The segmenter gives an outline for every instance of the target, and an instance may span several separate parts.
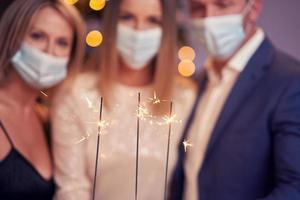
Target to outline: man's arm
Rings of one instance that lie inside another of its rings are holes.
[[[286,88],[285,92],[281,97],[276,110],[272,121],[273,137],[273,153],[274,174],[275,182],[273,190],[269,195],[261,200],[300,200],[300,78],[297,80],[293,80]]]

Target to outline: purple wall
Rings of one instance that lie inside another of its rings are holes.
[[[263,0],[264,5],[262,14],[259,21],[259,25],[264,29],[271,40],[276,47],[295,57],[300,61],[300,0]]]

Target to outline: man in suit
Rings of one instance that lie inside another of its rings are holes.
[[[256,26],[256,22],[262,7],[262,0],[191,0],[192,32],[196,39],[207,49],[208,57],[200,83],[199,95],[182,140],[188,141],[192,145],[185,144],[186,149],[180,143],[178,164],[174,173],[170,195],[172,200],[182,199],[189,200],[288,200],[300,200],[300,63],[292,58],[274,48],[262,29]]]

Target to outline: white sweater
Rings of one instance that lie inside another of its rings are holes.
[[[58,95],[55,99],[52,115],[53,129],[53,150],[55,165],[55,180],[58,186],[55,198],[57,200],[90,200],[92,195],[93,180],[95,167],[95,161],[97,137],[97,125],[99,114],[100,95],[95,87],[96,75],[92,74],[82,74],[75,81],[69,93]],[[103,109],[103,118],[108,124],[101,134],[100,147],[100,154],[97,181],[96,200],[134,200],[135,184],[136,133],[137,94],[141,92],[141,102],[147,106],[154,92],[151,86],[137,88],[117,85],[114,91],[115,100],[111,110]],[[163,199],[164,193],[164,180],[168,132],[168,125],[162,123],[163,119],[159,117],[155,119],[149,118],[140,120],[140,135],[138,193],[139,200],[156,200]],[[190,113],[195,97],[195,91],[192,84],[177,80],[173,97],[173,113],[177,115],[176,122],[172,124],[169,169],[169,180],[176,163],[178,145],[182,143],[180,140],[187,118]]]

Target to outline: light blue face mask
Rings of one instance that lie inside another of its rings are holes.
[[[11,61],[15,69],[18,73],[28,84],[34,88],[39,89],[46,89],[52,87],[60,82],[66,77],[67,73],[67,67],[69,58],[61,58],[52,56],[32,47],[27,44],[23,43],[19,50],[14,56]]]
[[[155,56],[158,52],[161,44],[162,34],[162,30],[160,27],[147,30],[139,31],[133,29],[124,25],[119,24],[117,28],[117,48],[118,52],[123,60],[127,65],[130,68],[134,70],[140,70],[144,68]]]
[[[195,19],[191,22],[193,27],[192,30],[193,38],[199,42],[199,43],[205,47],[209,55],[214,58],[222,60],[228,58],[233,55],[236,50],[238,49],[245,39],[245,33],[243,23],[245,17],[249,12],[253,4],[253,0],[251,0],[247,5],[243,12],[239,14],[228,15],[222,16],[217,16],[209,17],[201,19]]]

